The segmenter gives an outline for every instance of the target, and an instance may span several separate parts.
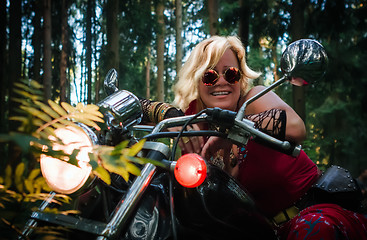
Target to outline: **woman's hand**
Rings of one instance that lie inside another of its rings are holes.
[[[182,151],[186,153],[195,153],[200,154],[202,149],[204,145],[204,141],[203,137],[197,136],[193,137],[181,137],[178,143]],[[189,131],[198,131],[201,129],[195,124],[187,126],[186,130]],[[181,131],[182,128],[180,127],[175,127],[167,129],[172,132],[177,132]]]
[[[237,158],[238,156],[234,155],[239,151],[235,151],[237,150],[237,146],[233,145],[228,139],[225,139],[218,137],[211,136],[205,144],[201,152],[201,155],[204,159],[209,160],[213,157],[218,156],[218,152],[223,158],[224,166],[224,171],[225,171],[234,177],[238,176],[239,166],[240,165],[236,164],[233,166],[232,162],[233,158]],[[234,154],[231,154],[231,150],[234,153]]]

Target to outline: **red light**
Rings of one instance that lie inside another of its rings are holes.
[[[206,177],[207,173],[207,169],[206,164],[203,158],[199,155],[195,153],[191,153],[183,155],[179,158],[177,162],[174,170],[174,174],[176,179],[181,185],[185,187],[192,188],[196,187],[202,184]]]

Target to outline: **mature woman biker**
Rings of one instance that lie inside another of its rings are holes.
[[[222,168],[237,179],[252,196],[260,211],[270,219],[274,220],[274,227],[281,239],[337,239],[367,239],[367,219],[362,215],[346,209],[335,203],[318,202],[313,198],[309,199],[312,186],[317,183],[321,172],[302,150],[297,158],[281,153],[251,141],[244,148],[233,145],[226,140],[215,137],[207,139],[193,137],[184,139],[179,143],[183,151],[200,153],[210,162]],[[219,107],[226,110],[236,111],[248,99],[263,89],[260,85],[249,89],[250,81],[261,75],[249,68],[246,62],[245,50],[239,39],[233,36],[226,37],[214,36],[199,43],[194,49],[178,75],[178,81],[174,87],[175,93],[175,99],[174,104],[186,114],[194,114],[205,108]],[[305,139],[306,133],[304,123],[294,110],[283,101],[274,92],[269,92],[248,106],[245,113],[247,118],[255,122],[255,127],[282,140],[287,140],[294,143],[300,143]],[[167,117],[175,112],[172,106],[162,103],[143,101],[150,122]],[[193,129],[206,129],[211,127],[204,124],[192,125]],[[296,216],[288,209],[295,209],[295,204],[300,211]],[[158,106],[163,109],[154,117],[154,110]]]

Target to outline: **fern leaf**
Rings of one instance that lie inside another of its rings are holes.
[[[88,112],[86,113],[92,114],[94,115],[102,118],[103,116],[103,114],[99,111],[99,107],[97,105],[89,104],[85,106],[84,105],[83,112]]]
[[[18,190],[18,191],[22,193],[24,189],[23,187],[23,183],[22,179],[25,168],[25,164],[22,162],[23,163],[19,163],[16,168],[15,173],[15,185]]]
[[[127,163],[126,166],[126,170],[130,173],[136,176],[139,176],[140,174],[140,170],[135,164],[131,163]]]
[[[53,121],[52,120],[52,118],[48,116],[48,115],[41,111],[35,108],[31,107],[20,106],[20,108],[26,111],[32,115],[39,118],[44,121],[47,122]]]
[[[77,113],[73,114],[73,117],[80,119],[84,119],[93,121],[98,122],[104,122],[104,120],[97,116],[87,113],[83,112],[84,113]]]
[[[55,136],[53,137],[57,137],[57,135],[55,133],[54,129],[50,127],[46,127],[43,131],[48,135]]]
[[[40,169],[38,168],[34,169],[30,172],[30,173],[28,177],[29,180],[33,181],[40,173]]]
[[[57,104],[53,101],[52,100],[48,100],[48,103],[54,111],[55,111],[61,116],[66,116],[67,114],[67,113],[61,106]]]
[[[79,122],[87,125],[88,126],[94,127],[95,129],[99,131],[100,129],[100,127],[94,122],[87,119],[79,118],[75,118],[75,120]]]
[[[63,119],[59,121],[60,123],[66,125],[67,126],[71,126],[77,128],[79,128],[79,126],[73,122],[69,120]]]
[[[36,81],[35,80],[31,80],[29,84],[30,84],[31,87],[38,89],[42,89],[43,87],[43,85],[42,85]]]
[[[80,112],[84,111],[83,110],[84,104],[80,102],[78,104],[77,102],[76,109],[77,110]]]
[[[100,166],[98,166],[94,171],[93,169],[93,173],[98,176],[101,180],[110,185],[111,183],[111,179],[109,174],[107,170]]]
[[[43,103],[39,101],[35,101],[35,105],[36,104],[46,113],[50,116],[54,118],[55,118],[55,119],[60,117],[58,113],[56,112],[50,107]]]
[[[128,153],[128,156],[134,156],[139,152],[140,152],[143,147],[145,143],[146,139],[144,139],[142,140],[137,143],[136,143],[132,146],[131,147]]]
[[[16,89],[13,89],[14,92],[26,98],[33,99],[32,96],[32,94],[31,94],[26,91],[18,89],[14,88]]]
[[[61,102],[61,106],[69,113],[72,113],[76,111],[74,107],[69,104],[65,102]]]

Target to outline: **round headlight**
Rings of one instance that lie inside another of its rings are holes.
[[[69,126],[55,130],[56,136],[61,139],[64,145],[56,144],[52,146],[53,150],[61,150],[70,155],[74,149],[80,149],[80,151],[76,157],[77,158],[79,167],[68,163],[62,160],[50,157],[45,155],[41,155],[40,161],[41,172],[50,188],[57,192],[64,194],[69,194],[73,193],[82,187],[89,178],[92,168],[88,163],[89,159],[88,153],[92,150],[92,144],[91,140],[85,132],[81,129]]]

